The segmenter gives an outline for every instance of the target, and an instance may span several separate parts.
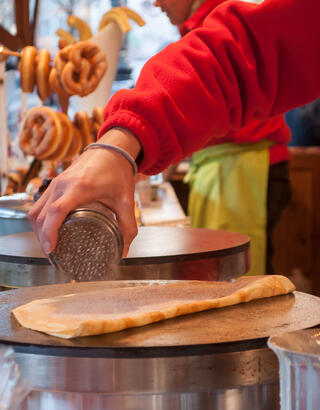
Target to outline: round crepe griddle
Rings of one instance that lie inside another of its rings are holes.
[[[249,250],[249,237],[234,232],[220,231],[198,228],[156,227],[140,227],[137,236],[132,243],[127,257],[122,260],[123,265],[144,265],[158,263],[167,263],[216,258],[218,257],[232,255]],[[33,232],[27,232],[25,233],[13,234],[0,237],[0,261],[13,263],[43,265],[50,265],[42,251],[40,245]]]
[[[0,293],[0,343],[8,343],[15,346],[15,350],[22,352],[50,354],[57,355],[103,357],[136,357],[138,351],[139,356],[180,354],[184,355],[195,354],[200,351],[203,353],[209,350],[218,352],[225,351],[227,345],[236,344],[240,342],[247,342],[247,346],[252,348],[265,346],[266,339],[271,335],[276,335],[282,332],[302,329],[315,326],[320,323],[320,298],[312,295],[297,292],[287,295],[279,296],[257,300],[233,306],[196,313],[175,318],[144,326],[98,336],[82,337],[71,339],[62,339],[22,327],[10,313],[13,308],[36,299],[46,298],[78,292],[87,292],[109,287],[144,286],[153,283],[171,283],[168,281],[110,281],[106,282],[76,283],[34,287],[15,290]]]

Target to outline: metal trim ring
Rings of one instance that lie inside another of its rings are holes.
[[[183,393],[160,394],[136,395],[134,392],[128,395],[114,395],[74,393],[34,391],[30,394],[20,410],[49,409],[62,408],[65,410],[103,410],[107,409],[118,410],[132,410],[137,409],[160,410],[168,409],[181,410],[228,410],[232,409],[243,410],[253,409],[274,410],[280,410],[279,395],[279,382],[271,384],[257,385],[238,389],[220,390],[212,392],[194,393],[187,392]]]
[[[245,274],[249,268],[248,250],[234,254],[207,259],[201,259],[193,261],[177,261],[173,263],[162,263],[138,265],[133,265],[125,264],[119,266],[119,271],[114,273],[110,279],[133,280],[185,280],[189,279],[206,280],[228,280]],[[0,286],[11,288],[16,288],[32,286],[38,286],[63,283],[69,283],[71,280],[67,275],[54,269],[51,265],[44,264],[26,263],[17,263],[0,261]]]
[[[145,358],[141,357],[131,358],[97,358],[52,356],[21,353],[16,353],[16,360],[23,375],[34,390],[41,390],[67,392],[98,393],[117,395],[129,394],[133,392],[137,394],[154,394],[206,392],[215,390],[235,388],[277,382],[278,378],[278,364],[276,356],[271,350],[265,347],[260,349],[237,352],[216,354],[175,357]]]

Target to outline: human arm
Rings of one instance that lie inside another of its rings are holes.
[[[218,7],[204,22],[203,27],[195,30],[176,43],[169,46],[146,64],[134,89],[117,92],[105,109],[105,121],[100,131],[101,141],[110,143],[108,138],[113,134],[114,139],[122,143],[124,131],[115,132],[112,128],[118,126],[130,130],[127,143],[136,141],[138,145],[129,153],[135,158],[140,147],[137,137],[143,147],[144,155],[139,171],[151,174],[159,173],[171,163],[175,163],[192,152],[202,147],[209,138],[222,135],[229,130],[241,127],[254,119],[264,119],[316,98],[320,93],[320,83],[318,79],[320,70],[320,26],[319,22],[320,4],[318,0],[266,0],[261,6],[242,2],[228,2]],[[72,166],[54,180],[31,212],[29,217],[42,245],[49,243],[49,250],[53,249],[56,241],[58,228],[70,210],[91,200],[99,200],[114,210],[117,216],[127,249],[136,232],[134,217],[134,185],[131,166],[119,153],[98,150],[85,152]]]
[[[119,227],[124,237],[124,255],[126,255],[130,244],[137,233],[137,228],[134,213],[134,177],[131,164],[119,152],[103,149],[87,150],[61,174],[54,179],[29,213],[29,219],[43,249],[46,254],[53,250],[56,243],[59,227],[69,212],[82,205],[99,200],[116,213]],[[129,131],[118,129],[112,129],[100,138],[99,142],[117,146],[129,153],[135,159],[141,148],[137,139]]]
[[[150,60],[144,67],[134,90],[121,90],[112,98],[105,112],[106,120],[102,128],[102,133],[110,127],[117,125],[130,129],[141,141],[144,151],[144,157],[139,170],[149,174],[158,173],[172,163],[176,163],[186,156],[202,147],[213,136],[220,137],[231,129],[238,129],[255,119],[263,120],[314,99],[320,94],[319,74],[320,70],[320,27],[319,23],[320,7],[318,0],[266,0],[261,5],[239,2],[226,2],[209,15],[201,28],[196,29],[179,41],[169,46]]]

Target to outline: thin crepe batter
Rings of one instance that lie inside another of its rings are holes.
[[[108,288],[108,282],[101,282],[101,290],[91,292],[65,295],[46,299],[39,299],[13,309],[12,312],[22,326],[56,336],[64,338],[69,338],[115,332],[128,328],[140,326],[166,319],[210,309],[233,305],[257,299],[286,294],[296,290],[293,284],[286,276],[276,275],[243,277],[231,283],[225,282],[184,281],[167,284],[155,284],[136,287]]]

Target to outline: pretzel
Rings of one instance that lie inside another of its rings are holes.
[[[124,11],[128,18],[131,19],[137,24],[141,27],[145,25],[146,24],[144,20],[138,13],[131,9],[125,6],[118,6],[120,7],[116,7],[116,9],[119,8]]]
[[[72,128],[72,141],[68,150],[64,158],[64,162],[71,162],[74,158],[77,155],[81,152],[83,147],[82,138],[80,132],[73,125]]]
[[[62,129],[58,115],[54,111],[47,107],[35,107],[30,110],[27,113],[24,120],[20,137],[20,146],[23,152],[28,155],[32,155],[41,160],[53,154],[58,148],[62,139]]]
[[[37,92],[39,97],[42,101],[46,99],[50,96],[51,92],[51,88],[49,82],[49,76],[51,68],[50,61],[50,55],[49,51],[45,49],[41,49],[38,53],[36,60],[36,70],[35,75],[37,88]]]
[[[65,47],[74,43],[75,41],[75,39],[72,34],[61,28],[59,28],[56,30],[56,34],[59,38],[59,48],[61,49]],[[64,40],[61,42],[61,46],[62,44],[64,45],[60,47],[60,40]]]
[[[50,73],[49,78],[49,82],[52,89],[54,91],[58,94],[60,101],[61,109],[66,113],[68,109],[69,101],[69,95],[64,89],[61,83],[59,73],[67,63],[69,58],[69,54],[72,46],[70,45],[63,48],[56,56],[54,60],[54,65]]]
[[[111,23],[116,23],[124,34],[131,30],[131,26],[129,22],[129,19],[133,20],[137,25],[141,26],[145,25],[145,22],[140,15],[131,9],[127,7],[124,6],[114,7],[102,16],[98,27],[98,31],[100,31],[106,26]]]
[[[91,121],[88,115],[85,111],[80,111],[75,114],[73,123],[74,123],[75,128],[79,131],[82,139],[82,149],[86,147],[88,145],[93,142],[92,134]]]
[[[62,86],[66,92],[72,95],[86,96],[95,90],[106,71],[107,67],[107,64],[105,55],[99,46],[89,41],[82,41],[71,46],[72,48],[68,54],[70,60],[62,69],[58,69]],[[59,52],[59,54],[68,48],[66,47]]]
[[[60,78],[62,86],[66,90],[69,95],[74,95],[85,96],[95,89],[93,88],[89,88],[89,77],[91,69],[90,63],[87,59],[83,59],[83,60],[77,68],[71,62],[67,63],[65,70],[61,74]]]
[[[63,87],[60,80],[60,74],[68,62],[69,60],[69,56],[70,52],[72,49],[72,45],[70,45],[65,47],[61,50],[59,52],[54,59],[54,65],[50,73],[49,78],[49,82],[50,86],[58,95],[63,96],[67,96],[69,95]]]
[[[120,7],[117,7],[113,8],[103,15],[101,19],[98,27],[98,31],[100,31],[106,26],[111,23],[117,23],[122,33],[126,33],[130,31],[131,30],[131,26],[128,20],[128,16],[126,14],[124,10],[123,11]]]
[[[93,109],[92,114],[91,120],[92,122],[92,130],[93,138],[96,142],[97,139],[97,136],[100,128],[103,123],[104,119],[103,114],[104,110],[104,107],[100,106],[98,106]]]
[[[80,41],[87,40],[93,36],[90,26],[82,19],[72,14],[68,16],[67,21],[68,25],[77,29],[79,34]]]
[[[58,147],[56,151],[53,152],[53,154],[43,157],[44,160],[59,161],[64,160],[65,157],[72,143],[73,133],[73,129],[72,124],[66,114],[60,112],[56,112],[57,115],[59,119],[62,130],[61,132],[62,136]]]
[[[65,38],[61,37],[60,39],[59,37],[58,44],[59,49],[62,49],[69,45],[67,40]]]
[[[20,78],[21,88],[24,92],[28,93],[33,92],[34,87],[35,83],[35,71],[36,49],[34,46],[27,46],[23,48],[21,55],[20,68]]]
[[[49,78],[49,82],[51,89],[61,96],[66,96],[68,95],[63,88],[60,82],[59,76],[57,70],[53,67],[50,73]]]

